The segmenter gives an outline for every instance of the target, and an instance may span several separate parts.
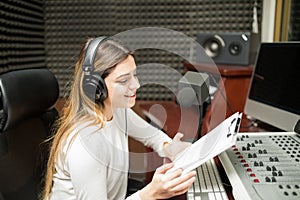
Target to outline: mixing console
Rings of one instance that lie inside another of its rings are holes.
[[[300,139],[295,132],[261,132],[259,133],[239,133],[238,136],[236,145],[219,155],[219,157],[230,181],[233,188],[233,196],[237,199],[245,200],[248,199],[254,200],[255,199],[300,199]]]
[[[197,174],[196,179],[196,180],[191,188],[190,186],[188,193],[187,191],[187,199],[190,200],[228,200],[228,198],[222,182],[216,165],[213,158],[200,166],[196,169]]]

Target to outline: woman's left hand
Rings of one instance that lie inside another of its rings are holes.
[[[188,142],[185,142],[181,140],[184,135],[181,133],[177,133],[174,137],[171,143],[168,143],[165,145],[163,150],[166,157],[173,161],[179,153],[183,151],[192,144]]]

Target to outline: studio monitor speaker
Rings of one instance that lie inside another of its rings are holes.
[[[207,55],[217,64],[245,65],[249,65],[254,64],[256,54],[259,42],[259,34],[255,34],[248,32],[230,32],[226,33],[197,33],[197,41],[202,47]],[[201,58],[203,58],[202,51],[196,50],[196,61],[201,63]]]

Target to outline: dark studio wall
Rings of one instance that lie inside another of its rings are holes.
[[[293,0],[292,2],[291,9],[290,13],[291,11],[290,17],[291,17],[290,21],[290,25],[288,33],[288,39],[291,41],[299,41],[300,39],[300,1]]]
[[[44,8],[42,0],[29,1],[11,0],[2,0],[0,3],[0,73],[13,70],[25,68],[46,67],[45,37],[44,20]]]
[[[253,14],[253,6],[257,5],[258,26],[260,31],[262,0],[175,0],[117,0],[113,1],[107,0],[31,0],[27,1],[5,0],[0,2],[2,16],[0,33],[1,41],[1,72],[20,68],[41,67],[47,66],[54,73],[60,82],[61,97],[69,92],[67,85],[73,72],[73,68],[82,43],[88,37],[104,35],[112,35],[135,28],[151,26],[166,28],[181,32],[195,39],[198,32],[243,32],[252,30]],[[151,71],[143,70],[140,79],[148,79],[162,83],[162,85],[147,85],[142,87],[138,95],[138,99],[153,100],[171,100],[173,94],[167,89],[177,87],[178,76],[166,73],[156,65]],[[160,63],[172,68],[181,74],[183,71],[182,58],[167,52],[151,49],[137,51],[137,64],[150,63]]]

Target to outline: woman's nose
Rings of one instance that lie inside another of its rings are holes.
[[[130,89],[136,89],[140,88],[140,86],[139,81],[137,77],[134,77],[132,80],[130,85],[129,86]]]

